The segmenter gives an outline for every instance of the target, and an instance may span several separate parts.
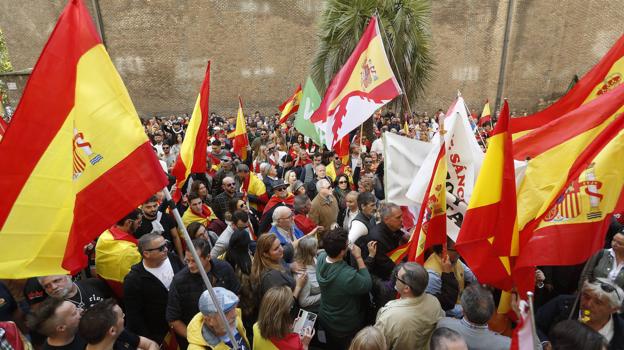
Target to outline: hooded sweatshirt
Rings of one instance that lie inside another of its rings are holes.
[[[317,262],[317,278],[321,291],[321,303],[319,315],[324,326],[334,333],[348,334],[358,329],[364,324],[365,318],[365,311],[362,305],[360,296],[367,294],[370,290],[372,286],[370,274],[366,268],[357,270],[342,260],[334,263],[327,262],[327,254],[324,252],[319,255]]]

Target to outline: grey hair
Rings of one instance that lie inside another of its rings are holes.
[[[323,187],[326,186],[330,185],[330,182],[326,179],[319,179],[316,184],[316,188],[317,192],[320,192]]]
[[[321,168],[320,167],[326,168],[325,165],[321,164],[319,164],[315,167],[315,171],[319,171],[317,170]]]
[[[297,212],[301,212],[305,207],[310,200],[308,196],[304,194],[303,195],[299,195],[295,196],[294,203],[294,210]]]
[[[291,209],[286,206],[277,206],[273,212],[272,217],[273,225],[277,225],[277,221],[281,215],[282,214],[287,212],[292,213]]]
[[[138,243],[137,246],[140,254],[142,255],[145,250],[149,245],[150,243],[160,237],[164,237],[161,234],[157,233],[149,233],[142,236],[138,239]]]
[[[586,280],[583,285],[583,291],[589,291],[594,294],[598,295],[602,299],[606,299],[610,303],[611,307],[621,310],[623,300],[624,296],[624,291],[618,286],[613,283],[608,279],[604,278],[596,278],[596,282],[590,282]],[[602,289],[601,284],[606,284],[611,286],[616,290],[609,293]]]
[[[295,254],[294,258],[296,262],[297,261],[309,266],[310,265],[314,265],[314,259],[316,256],[318,248],[318,242],[316,238],[312,236],[307,236],[300,240],[298,245],[295,250]]]
[[[461,295],[461,305],[463,309],[464,315],[468,321],[480,325],[486,324],[493,314],[495,305],[492,294],[490,291],[479,285],[470,285],[469,287],[465,288]]]
[[[359,192],[355,191],[352,191],[348,192],[345,196],[345,198],[349,197],[353,197],[353,198],[356,202],[359,195]]]
[[[442,327],[435,329],[431,336],[430,343],[430,350],[447,350],[449,343],[454,343],[460,341],[464,344],[466,344],[464,339],[462,335],[456,331],[452,329],[445,327]]]
[[[407,262],[399,265],[399,269],[395,270],[398,272],[402,267],[404,269],[405,273],[402,278],[406,285],[410,287],[414,296],[421,296],[424,292],[428,284],[429,278],[428,274],[424,267],[417,263],[413,262]]]
[[[272,166],[268,163],[261,163],[260,166],[260,172],[263,177],[267,175],[271,167]]]
[[[393,203],[384,202],[380,207],[380,218],[383,220],[390,215],[391,215],[394,209],[398,209],[401,210],[399,206]]]
[[[249,171],[249,167],[245,164],[239,164],[237,167],[237,171],[239,172],[244,171]]]

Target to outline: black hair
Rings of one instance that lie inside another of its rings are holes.
[[[331,258],[336,258],[341,252],[347,248],[348,232],[342,228],[338,227],[328,231],[323,238],[323,246],[327,254]]]

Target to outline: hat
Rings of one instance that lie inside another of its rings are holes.
[[[289,185],[284,180],[280,179],[276,181],[275,181],[273,185],[273,188],[287,187]]]
[[[296,193],[300,188],[304,186],[303,182],[299,180],[298,180],[294,183],[293,188],[293,192]]]
[[[23,292],[26,300],[29,305],[37,304],[43,301],[48,297],[45,291],[36,278],[32,277],[27,280],[24,286]]]
[[[220,287],[214,287],[213,290],[216,296],[216,299],[219,303],[224,312],[228,312],[239,303],[239,298],[232,292],[224,288]],[[199,299],[198,306],[200,312],[204,315],[208,315],[217,313],[217,309],[212,299],[208,290],[205,290],[201,295]]]

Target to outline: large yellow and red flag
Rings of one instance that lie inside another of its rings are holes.
[[[372,116],[375,111],[401,94],[401,90],[388,61],[379,28],[377,17],[373,16],[353,52],[341,69],[333,78],[318,109],[309,117],[312,123],[324,122],[325,126],[326,145],[330,148],[342,138]]]
[[[184,183],[191,173],[206,173],[207,145],[207,130],[209,115],[210,66],[210,61],[208,61],[204,79],[199,92],[190,121],[188,125],[184,139],[180,148],[180,152],[172,170],[172,175],[176,177],[176,186],[175,199],[178,200],[181,196],[181,190]]]
[[[424,253],[430,247],[440,244],[445,244],[447,240],[446,225],[446,180],[447,172],[446,149],[444,140],[442,140],[436,161],[433,169],[432,176],[425,193],[416,226],[408,243],[409,246],[407,251],[408,261],[415,261],[423,265],[425,260]]]
[[[238,157],[244,161],[247,159],[247,149],[249,145],[245,118],[243,112],[242,101],[239,96],[239,106],[237,114],[236,126],[233,135],[233,151]]]
[[[510,290],[513,285],[511,275],[510,256],[518,256],[518,244],[515,176],[511,134],[508,130],[509,118],[509,109],[507,101],[505,101],[495,128],[489,140],[489,145],[478,177],[456,242],[455,247],[475,274],[480,282],[505,290]]]
[[[515,140],[525,135],[531,131],[544,125],[593,100],[616,87],[624,82],[624,36],[623,34],[605,56],[588,72],[581,78],[567,94],[547,108],[541,111],[529,116],[518,118],[513,118],[510,122],[510,130]],[[520,157],[515,157],[519,160],[525,160]]]
[[[540,132],[536,130],[514,143],[514,147],[521,147],[519,154],[525,154],[525,142],[539,142],[547,148],[534,150],[538,155],[533,157],[528,153],[529,160],[524,178],[518,189],[518,220],[521,250],[515,266],[517,270],[529,268],[538,265],[569,265],[583,262],[603,245],[605,232],[613,212],[622,206],[622,184],[624,180],[624,166],[621,160],[623,152],[624,104],[624,83],[613,90],[550,123]],[[531,281],[524,281],[522,288],[531,288]],[[551,146],[547,142],[558,142]]]
[[[0,179],[0,246],[5,248],[0,255],[0,278],[17,278],[74,272],[86,266],[87,260],[83,250],[87,244],[167,183],[166,178],[153,151],[129,96],[96,31],[88,11],[80,0],[71,0],[64,9],[34,68],[12,121],[0,145],[0,163],[3,167],[3,175]]]
[[[300,83],[294,94],[285,101],[278,107],[280,112],[280,118],[278,124],[282,124],[286,122],[289,117],[298,111],[302,96],[302,89]]]

